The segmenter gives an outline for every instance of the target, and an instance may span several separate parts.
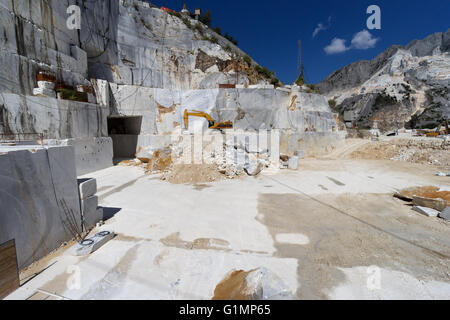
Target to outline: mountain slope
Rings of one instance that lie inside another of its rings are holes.
[[[378,121],[378,125],[382,131],[386,131],[404,127],[409,128],[436,127],[442,119],[450,118],[450,29],[444,33],[435,33],[422,40],[415,40],[405,47],[399,46],[393,46],[370,61],[359,61],[349,65],[333,73],[316,87],[331,100],[335,100],[337,112],[354,111],[356,126],[367,128],[371,127],[374,121]]]

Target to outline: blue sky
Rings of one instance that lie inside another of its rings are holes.
[[[383,1],[349,0],[322,0],[318,1],[286,0],[271,1],[265,0],[254,1],[250,0],[192,0],[186,2],[188,9],[200,8],[212,11],[213,18],[212,27],[219,26],[223,33],[227,32],[239,41],[239,47],[245,51],[260,64],[275,72],[281,81],[287,84],[294,82],[297,74],[298,39],[303,41],[303,57],[306,73],[306,80],[311,83],[319,82],[333,72],[352,62],[363,59],[371,59],[393,44],[405,45],[415,39],[421,39],[432,33],[446,31],[450,26],[450,0],[387,0]],[[367,30],[366,22],[369,17],[365,10],[371,5],[378,5],[381,9],[381,30]],[[174,10],[181,11],[184,0],[150,0],[154,5],[169,7]],[[313,34],[320,22],[322,26],[314,38]],[[332,47],[326,53],[325,48],[333,43]],[[339,48],[345,51],[336,54]]]

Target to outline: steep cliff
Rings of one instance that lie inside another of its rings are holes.
[[[89,30],[81,33],[81,46],[88,54],[90,77],[104,79],[114,83],[159,88],[190,89],[217,88],[220,83],[230,83],[247,84],[267,83],[271,79],[266,79],[243,62],[243,58],[246,54],[231,42],[215,32],[207,26],[185,14],[173,13],[158,9],[145,2],[126,0],[119,1],[77,1],[83,8],[82,30]]]
[[[42,135],[53,143],[75,145],[78,168],[83,174],[104,154],[110,158],[113,133],[108,130],[108,119],[116,117],[135,117],[143,120],[135,131],[137,137],[131,137],[138,148],[161,148],[171,143],[166,138],[182,129],[184,111],[194,109],[208,112],[216,121],[233,121],[235,128],[249,131],[278,129],[283,131],[285,149],[293,152],[299,149],[325,151],[343,137],[338,132],[335,118],[323,96],[303,93],[290,88],[275,88],[276,80],[273,74],[261,67],[233,43],[187,14],[163,11],[147,2],[128,0],[0,0],[0,138],[35,140]],[[72,4],[81,8],[81,30],[69,30],[66,23],[69,16],[67,9]],[[198,132],[207,129],[205,118],[189,119],[189,126]],[[72,98],[80,92],[90,94],[89,103]],[[52,75],[52,81],[37,81],[41,72]],[[62,96],[61,90],[68,90],[68,96]],[[54,85],[59,91],[57,100]]]
[[[335,101],[337,112],[352,111],[355,116],[356,125],[360,127],[371,127],[374,121],[377,121],[381,130],[386,131],[402,127],[411,128],[436,127],[442,119],[450,118],[450,30],[444,33],[436,33],[422,40],[415,40],[405,47],[393,46],[371,61],[359,61],[333,73],[316,87],[330,99]]]

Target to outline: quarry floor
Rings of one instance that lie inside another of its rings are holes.
[[[412,211],[408,204],[392,197],[393,192],[406,187],[426,185],[450,186],[449,177],[435,177],[433,167],[394,161],[342,160],[342,151],[337,158],[301,160],[299,171],[266,172],[258,177],[196,185],[174,185],[160,180],[158,176],[147,175],[137,167],[114,167],[88,175],[97,178],[100,202],[111,217],[99,230],[113,230],[117,236],[89,257],[75,257],[68,254],[67,246],[47,257],[22,274],[22,287],[8,299],[56,299],[45,292],[70,299],[211,299],[218,284],[233,270],[250,270],[264,266],[279,278],[280,287],[290,291],[294,299],[450,299],[450,223],[437,218],[429,218]]]

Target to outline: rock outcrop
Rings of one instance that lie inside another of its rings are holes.
[[[71,145],[75,147],[78,173],[82,174],[102,168],[92,163],[110,164],[113,151],[116,158],[127,157],[139,149],[163,150],[170,145],[170,136],[184,129],[183,113],[187,109],[208,112],[217,122],[232,121],[236,129],[251,131],[277,129],[281,131],[282,152],[292,154],[298,149],[314,154],[329,151],[342,137],[338,131],[335,117],[323,96],[299,92],[293,88],[275,88],[270,73],[262,68],[234,44],[205,25],[182,13],[164,11],[147,2],[132,0],[0,0],[0,133],[1,137],[34,139],[41,136],[52,144]],[[69,16],[67,10],[72,4],[81,8],[81,30],[70,30],[66,23]],[[120,117],[137,119],[131,134],[119,128],[108,128],[108,120]],[[189,131],[200,132],[207,128],[205,119],[189,119]]]
[[[89,77],[104,79],[118,84],[150,87],[157,88],[190,89],[217,88],[220,83],[236,83],[236,68],[239,72],[238,79],[239,84],[269,83],[262,75],[255,79],[243,68],[238,64],[246,54],[231,42],[203,24],[184,14],[175,14],[155,8],[146,2],[122,0],[120,1],[83,1],[83,19],[82,30],[90,30],[80,34],[81,47],[86,50],[89,60]]]
[[[336,104],[336,110],[343,114],[349,111],[354,115],[352,120],[357,127],[371,128],[374,122],[378,122],[378,127],[383,131],[402,128],[435,128],[443,119],[450,118],[450,30],[444,33],[436,33],[422,40],[415,40],[405,47],[393,46],[371,61],[359,61],[333,73],[316,87]]]

